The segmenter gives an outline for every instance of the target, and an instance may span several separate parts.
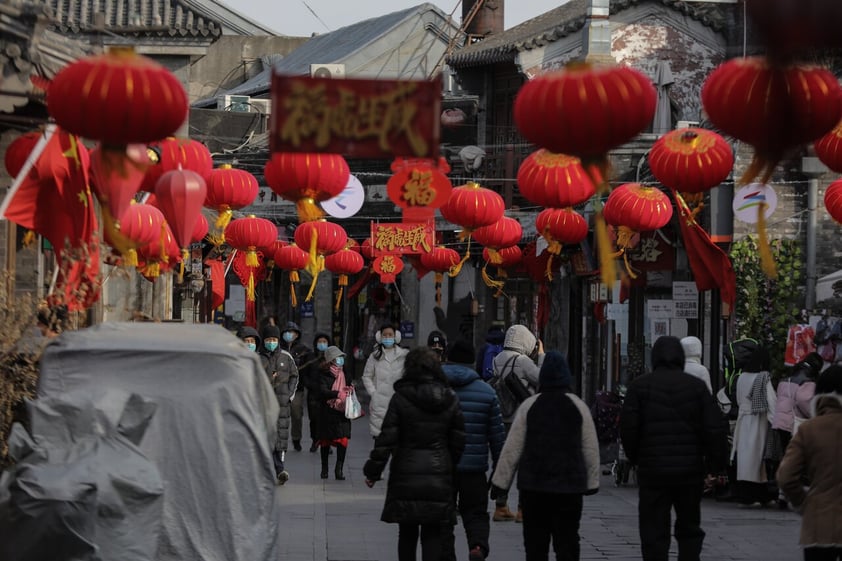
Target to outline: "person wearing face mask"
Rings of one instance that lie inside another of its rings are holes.
[[[370,397],[369,410],[369,416],[370,432],[373,438],[380,434],[382,422],[394,391],[393,383],[402,377],[404,368],[404,360],[408,350],[399,346],[400,340],[400,332],[395,330],[391,324],[386,324],[376,333],[375,338],[377,343],[374,350],[367,360],[362,377],[364,385]]]
[[[329,334],[320,332],[314,335],[312,352],[308,355],[305,363],[299,368],[300,374],[300,385],[307,389],[307,410],[309,421],[309,427],[312,443],[309,450],[312,454],[318,449],[317,426],[319,414],[320,390],[321,365],[324,360],[324,354],[332,342]]]
[[[317,442],[320,448],[321,460],[321,479],[327,479],[329,468],[328,464],[330,449],[334,445],[337,450],[337,456],[334,474],[336,480],[344,480],[343,468],[351,432],[351,421],[345,417],[345,401],[350,394],[354,392],[354,388],[344,371],[345,353],[335,346],[329,346],[324,352],[319,368],[319,419],[316,426]],[[337,385],[343,389],[337,390]]]
[[[260,352],[261,361],[273,387],[279,406],[279,414],[276,425],[276,439],[273,449],[273,457],[278,483],[282,485],[289,479],[289,474],[284,468],[284,458],[288,443],[290,419],[290,403],[294,398],[297,389],[299,376],[298,369],[292,356],[289,352],[279,348],[280,330],[276,325],[266,325],[261,332],[263,347]]]
[[[281,342],[280,347],[292,356],[299,371],[302,370],[302,366],[307,360],[307,356],[311,350],[301,341],[301,332],[299,327],[295,322],[291,321],[286,324],[281,336]],[[307,400],[306,391],[306,387],[303,385],[299,388],[297,398],[292,401],[290,405],[291,411],[290,419],[291,423],[290,428],[290,434],[294,448],[297,452],[303,450],[301,445],[304,405]]]
[[[427,346],[435,352],[443,363],[445,359],[445,352],[447,345],[446,337],[440,331],[434,330],[428,335]]]
[[[237,337],[242,340],[251,351],[257,352],[261,341],[258,331],[254,328],[249,326],[242,326],[238,332]]]

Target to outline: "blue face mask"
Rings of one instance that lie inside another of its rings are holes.
[[[381,340],[383,347],[389,348],[393,347],[395,343],[395,339],[393,338],[385,338]]]
[[[343,366],[345,362],[345,361],[344,357],[340,357],[342,356],[338,357],[334,360],[334,361],[337,366]]]
[[[257,349],[256,343],[247,343],[247,348],[248,346],[249,350],[253,352],[256,351],[256,347]]]
[[[276,341],[268,341],[264,343],[264,346],[268,351],[273,352],[278,348],[278,344],[280,344]]]
[[[316,347],[317,351],[322,352],[326,351],[328,347],[328,345],[329,344],[320,342],[316,344]]]
[[[288,343],[293,341],[295,336],[293,332],[288,331],[283,333],[283,337],[284,341]]]

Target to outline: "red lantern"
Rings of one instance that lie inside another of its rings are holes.
[[[338,154],[306,153],[274,153],[265,166],[264,173],[265,180],[272,190],[284,199],[296,202],[300,221],[307,222],[321,218],[324,214],[316,203],[332,198],[342,193],[349,181],[350,171],[344,158]]]
[[[103,218],[106,228],[111,230],[113,221],[124,215],[139,189],[147,169],[150,163],[145,144],[133,144],[117,149],[107,148],[100,144],[90,154],[91,185],[97,198],[103,206],[104,214]]]
[[[203,178],[198,174],[189,170],[175,170],[164,173],[156,184],[155,191],[157,202],[171,229],[174,237],[179,247],[185,248],[191,243],[194,230],[204,202],[207,189]]]
[[[307,268],[313,278],[311,286],[305,301],[309,301],[313,295],[318,275],[324,268],[324,256],[338,251],[344,248],[347,242],[347,235],[343,228],[337,224],[321,220],[301,223],[295,230],[294,238],[299,247],[309,248],[309,258]]]
[[[208,233],[209,229],[209,225],[207,220],[201,212],[200,212],[196,221],[193,232],[191,236],[191,242],[194,243],[201,242]]]
[[[620,186],[611,193],[603,208],[603,215],[607,223],[617,229],[617,238],[616,242],[618,249],[616,256],[623,255],[627,271],[632,278],[636,278],[628,262],[625,250],[632,247],[632,238],[636,232],[656,230],[664,226],[670,221],[673,212],[672,205],[666,194],[656,188],[644,186],[636,183],[628,183]]]
[[[131,47],[112,47],[107,54],[80,59],[63,68],[50,82],[47,92],[47,105],[49,113],[63,129],[86,138],[98,140],[107,145],[122,145],[153,142],[172,134],[185,122],[188,110],[188,100],[183,85],[171,72],[151,59],[135,53]]]
[[[33,131],[25,133],[19,136],[9,144],[4,155],[4,162],[8,174],[15,179],[20,172],[30,154],[39,140],[43,137],[42,133]]]
[[[271,221],[262,218],[258,218],[253,215],[231,221],[226,230],[227,236],[227,243],[238,250],[245,252],[245,266],[250,269],[247,285],[247,299],[251,302],[255,301],[254,271],[261,266],[257,252],[258,248],[269,247],[277,237],[277,229]]]
[[[390,199],[398,206],[404,209],[404,221],[417,220],[422,221],[433,216],[433,209],[441,207],[450,197],[452,190],[452,185],[446,174],[450,172],[450,166],[444,158],[439,158],[438,162],[430,159],[418,159],[398,158],[390,165],[394,175],[387,181],[387,193]],[[428,209],[429,216],[424,216],[424,209]]]
[[[297,306],[297,298],[294,284],[300,281],[298,270],[306,268],[309,258],[308,253],[299,248],[294,242],[274,251],[274,259],[276,267],[289,272],[291,302],[293,306]]]
[[[715,187],[724,181],[730,173],[734,163],[734,156],[730,145],[719,135],[715,132],[697,128],[686,128],[669,132],[656,141],[649,153],[648,160],[653,174],[658,181],[673,190],[685,193],[699,193]]]
[[[138,262],[136,249],[162,239],[165,229],[165,219],[160,210],[150,205],[142,204],[132,204],[120,218],[119,228],[109,229],[104,232],[104,238],[106,242],[121,253],[124,261],[124,265],[131,266],[137,266]]]
[[[140,190],[154,192],[158,179],[166,172],[182,169],[192,171],[200,175],[207,183],[213,168],[213,161],[209,149],[201,142],[187,138],[169,137],[149,147],[150,154],[157,163],[148,169]]]
[[[551,208],[543,210],[536,218],[536,228],[538,232],[548,243],[547,251],[551,254],[556,255],[560,254],[563,244],[571,245],[580,243],[588,234],[588,223],[583,217],[571,208]]]
[[[831,170],[838,173],[842,173],[842,122],[840,122],[832,131],[825,135],[815,142],[814,147],[817,157]]]
[[[483,245],[488,252],[490,257],[489,261],[493,264],[498,265],[502,262],[502,258],[498,253],[499,249],[515,245],[520,242],[522,235],[522,226],[517,220],[504,216],[498,221],[491,225],[479,228],[473,232],[473,236],[474,240]]]
[[[586,173],[579,158],[550,152],[544,149],[539,149],[528,156],[521,164],[518,170],[517,181],[520,193],[529,201],[544,207],[561,208],[575,206],[588,200],[596,192],[593,183]]]
[[[325,267],[333,273],[339,275],[338,283],[340,288],[338,292],[334,310],[338,312],[340,308],[344,287],[348,285],[348,275],[358,274],[364,266],[364,261],[362,256],[358,253],[350,249],[346,248],[325,257]]]
[[[373,263],[372,267],[379,275],[382,283],[394,283],[398,274],[403,270],[403,263],[399,255],[389,254],[377,256]]]
[[[216,236],[219,245],[224,242],[224,229],[230,221],[234,211],[251,205],[257,197],[259,190],[257,179],[249,172],[234,168],[230,165],[225,164],[211,171],[207,183],[208,188],[205,202],[205,206],[218,212],[218,217],[214,228],[220,232]]]
[[[505,204],[502,197],[497,193],[489,189],[484,188],[473,181],[452,190],[451,196],[441,208],[442,216],[451,223],[461,225],[464,229],[460,238],[464,238],[470,235],[472,231],[483,226],[491,225],[502,218],[505,208]]]
[[[483,256],[485,263],[481,270],[481,276],[486,285],[490,288],[496,289],[494,296],[496,298],[503,294],[503,289],[505,285],[505,279],[508,278],[505,268],[518,264],[522,258],[522,250],[516,245],[502,248],[493,253],[487,247],[483,251]],[[487,268],[490,263],[495,263],[497,267],[497,272],[498,280],[492,279],[488,273]]]
[[[168,224],[164,223],[162,227],[163,231],[157,239],[150,243],[138,248],[137,252],[142,262],[138,267],[142,275],[148,280],[153,281],[160,276],[161,273],[170,270],[175,263],[181,260],[180,249]]]
[[[436,305],[441,307],[441,286],[443,279],[443,274],[458,266],[461,260],[459,253],[453,249],[440,246],[435,246],[430,253],[422,253],[420,257],[421,265],[426,269],[434,272],[434,281],[436,297]]]
[[[631,140],[652,123],[655,111],[656,92],[651,80],[639,71],[623,66],[592,66],[587,63],[572,63],[563,70],[540,75],[530,80],[521,87],[514,104],[514,119],[522,135],[536,145],[557,153],[574,155],[589,161],[602,159],[609,150]]]
[[[842,223],[842,180],[836,180],[828,186],[824,196],[824,203],[828,212],[836,222]]]
[[[749,183],[760,174],[760,181],[765,184],[771,176],[777,163],[788,149],[815,140],[833,129],[842,120],[842,88],[832,73],[821,68],[809,66],[773,66],[763,57],[734,58],[720,65],[707,78],[701,92],[703,105],[712,123],[725,133],[752,145],[755,150],[755,159],[740,179],[740,183]]]
[[[374,250],[372,246],[371,239],[367,237],[360,245],[360,252],[362,256],[366,259],[370,261],[374,258]]]

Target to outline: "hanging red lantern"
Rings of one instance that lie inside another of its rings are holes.
[[[518,188],[523,197],[539,206],[555,208],[571,207],[587,201],[595,192],[594,184],[586,173],[578,158],[564,154],[557,154],[544,149],[539,149],[528,156],[520,165],[517,175]]]
[[[617,238],[616,243],[618,250],[615,256],[623,256],[627,271],[632,278],[637,277],[629,265],[626,253],[626,249],[633,247],[632,240],[635,233],[655,230],[663,227],[670,221],[673,211],[671,202],[666,194],[656,188],[633,183],[626,183],[613,190],[603,208],[603,214],[606,222],[617,229]]]
[[[175,263],[181,260],[179,247],[168,224],[165,222],[162,227],[162,233],[153,242],[139,247],[137,251],[139,258],[138,271],[148,280],[153,281],[159,277],[161,273],[170,270]]]
[[[434,282],[436,298],[436,305],[441,308],[441,289],[443,278],[443,274],[448,272],[459,264],[461,259],[459,253],[453,249],[440,246],[435,246],[431,252],[421,254],[420,259],[421,265],[426,269],[434,272]]]
[[[498,274],[501,269],[510,268],[520,263],[524,254],[518,245],[513,245],[513,246],[501,248],[497,252],[501,260],[501,262],[496,264],[498,268]],[[483,250],[483,258],[487,263],[491,263],[491,253],[487,248]]]
[[[838,173],[842,173],[842,121],[831,131],[815,142],[814,147],[817,157],[831,170]]]
[[[219,214],[214,228],[219,232],[215,236],[218,245],[224,242],[224,229],[230,221],[234,211],[251,205],[257,197],[259,190],[258,180],[250,173],[244,170],[237,169],[228,164],[224,164],[210,172],[207,184],[208,188],[205,202],[205,206],[216,211]]]
[[[404,264],[399,255],[389,254],[377,256],[371,265],[374,271],[378,273],[383,284],[394,283],[398,274],[403,270]]]
[[[502,218],[505,208],[504,200],[499,194],[474,182],[470,182],[465,185],[453,189],[451,196],[445,204],[440,209],[442,216],[451,223],[462,226],[462,230],[458,236],[460,240],[468,239],[468,244],[466,252],[460,263],[450,273],[453,277],[460,272],[462,266],[470,257],[470,243],[472,232],[478,228],[493,224]]]
[[[836,180],[829,185],[825,192],[824,199],[824,203],[827,210],[831,217],[838,223],[842,223],[842,180]]]
[[[212,155],[207,147],[199,141],[187,138],[170,137],[150,145],[147,149],[155,165],[149,166],[140,189],[144,191],[154,192],[157,181],[164,173],[180,169],[189,170],[198,174],[207,182],[210,178],[213,167]]]
[[[341,304],[344,287],[348,285],[348,275],[358,274],[364,268],[364,260],[360,254],[348,248],[345,248],[335,253],[325,256],[325,268],[335,274],[339,275],[338,283],[340,288],[337,294],[334,311],[338,312]]]
[[[374,250],[370,238],[366,238],[360,245],[360,253],[366,260],[370,261],[374,259]]]
[[[291,302],[293,306],[297,306],[297,298],[294,284],[300,282],[300,277],[298,271],[306,267],[309,259],[308,253],[299,248],[295,243],[291,243],[275,251],[274,256],[275,266],[281,269],[289,272]]]
[[[23,134],[19,136],[9,144],[4,155],[4,161],[5,167],[9,175],[13,178],[17,177],[35,146],[44,135],[40,132],[31,131]]]
[[[434,214],[433,209],[441,207],[450,197],[452,190],[452,185],[446,174],[450,172],[450,167],[446,160],[442,157],[437,161],[430,159],[406,158],[396,158],[390,167],[394,174],[387,182],[387,193],[390,199],[398,206],[404,209],[404,221],[423,221],[428,218],[432,218]]]
[[[188,112],[188,99],[183,86],[173,73],[151,59],[137,54],[131,47],[111,47],[107,53],[78,60],[65,67],[52,79],[47,90],[47,107],[50,114],[63,129],[85,138],[98,140],[107,145],[114,146],[157,141],[172,134],[184,123]]]
[[[137,249],[141,247],[162,239],[166,220],[160,210],[150,205],[142,204],[131,204],[121,217],[119,223],[119,228],[107,229],[103,232],[105,242],[121,253],[124,265],[134,267],[138,265]]]
[[[209,225],[207,220],[201,212],[200,212],[192,233],[191,238],[191,243],[197,243],[202,241],[208,233],[209,229]]]
[[[313,277],[311,287],[304,301],[309,301],[313,295],[318,275],[324,268],[324,256],[342,250],[347,242],[347,235],[343,228],[337,224],[322,220],[301,223],[294,232],[294,238],[299,247],[308,248],[309,257],[307,269]]]
[[[341,194],[349,182],[350,171],[344,158],[338,154],[314,153],[274,153],[265,166],[264,178],[273,191],[284,199],[296,202],[299,218],[303,222],[317,220],[325,215],[317,204]]]
[[[672,131],[664,135],[656,141],[649,153],[648,159],[651,170],[657,180],[670,189],[684,193],[699,193],[710,189],[725,181],[733,168],[734,156],[730,145],[719,135],[712,131],[696,128],[687,128]]]
[[[718,66],[707,78],[701,92],[703,106],[713,124],[725,133],[752,145],[755,150],[754,160],[738,182],[748,184],[759,175],[762,183],[768,182],[776,165],[789,149],[817,139],[833,129],[842,120],[842,88],[832,73],[819,67],[803,65],[781,66],[773,65],[763,57],[734,58]]]
[[[560,254],[563,245],[570,245],[577,244],[586,238],[588,231],[588,223],[580,214],[570,208],[550,208],[540,212],[536,218],[536,228],[538,232],[548,243],[547,251],[551,254],[556,255]]]
[[[228,245],[246,254],[244,264],[251,271],[248,277],[246,294],[249,301],[255,302],[255,272],[261,265],[257,252],[258,248],[268,247],[277,237],[277,229],[271,221],[251,215],[232,221],[226,229]]]
[[[167,172],[160,177],[155,186],[155,192],[158,206],[164,215],[172,231],[174,237],[179,247],[185,248],[191,243],[196,223],[199,218],[207,190],[204,179],[197,173],[189,170],[175,170]]]
[[[493,264],[498,265],[502,262],[502,258],[497,251],[502,248],[513,246],[521,241],[522,233],[522,226],[517,220],[504,216],[498,221],[491,225],[476,229],[473,233],[474,240],[484,246],[490,257],[489,261]]]
[[[588,162],[602,161],[608,151],[631,140],[650,125],[654,116],[657,95],[652,81],[639,71],[623,66],[593,66],[588,63],[570,63],[564,70],[542,74],[526,82],[517,94],[514,106],[514,119],[521,134],[534,144],[556,153],[575,155]]]

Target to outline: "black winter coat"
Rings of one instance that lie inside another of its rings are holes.
[[[391,455],[392,459],[385,503],[381,518],[383,522],[400,523],[405,522],[422,524],[446,522],[456,523],[456,513],[453,497],[453,476],[465,445],[464,421],[456,395],[445,383],[429,377],[421,379],[401,379],[394,384],[395,391],[383,421],[381,433],[375,440],[375,445],[364,467],[364,474],[368,480],[379,480]]]
[[[328,402],[338,397],[338,392],[332,389],[335,378],[327,363],[323,363],[319,369],[318,412],[318,420],[315,426],[316,430],[316,440],[332,440],[351,437],[351,421],[345,417],[344,411],[340,411],[332,407]],[[351,385],[346,372],[345,374],[345,385]]]
[[[630,461],[638,466],[638,478],[641,485],[680,485],[701,483],[708,467],[713,472],[724,467],[727,454],[727,429],[725,420],[703,381],[674,367],[662,367],[636,379],[629,386],[622,410],[620,427],[622,444]]]

